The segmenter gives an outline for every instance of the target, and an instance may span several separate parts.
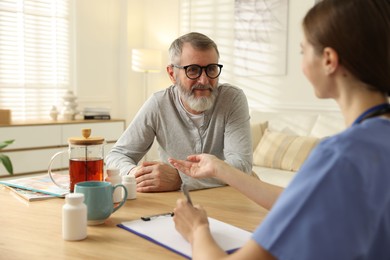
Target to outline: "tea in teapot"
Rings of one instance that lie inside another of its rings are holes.
[[[70,190],[73,193],[75,184],[84,181],[103,181],[104,175],[104,138],[100,137],[90,137],[91,129],[82,129],[82,137],[72,137],[67,140],[69,145],[68,150],[57,152],[59,153],[54,154],[50,161],[48,172],[50,177],[55,184],[61,188]],[[68,153],[69,163],[69,187],[57,183],[52,173],[52,165],[55,158],[59,155],[64,153]]]

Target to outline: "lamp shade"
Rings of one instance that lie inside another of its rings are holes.
[[[132,68],[134,71],[141,72],[158,72],[161,70],[162,60],[162,53],[160,50],[148,49],[132,49]]]

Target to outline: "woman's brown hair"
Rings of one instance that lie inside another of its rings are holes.
[[[331,47],[338,53],[341,64],[350,72],[361,81],[371,86],[373,90],[390,94],[390,0],[323,0],[313,7],[306,15],[303,21],[303,27],[305,35],[309,43],[313,45],[317,53],[322,53],[325,47]]]

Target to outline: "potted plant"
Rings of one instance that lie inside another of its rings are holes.
[[[10,159],[7,155],[3,154],[0,153],[0,163],[2,163],[7,171],[11,176],[13,173],[13,168],[12,163]],[[14,142],[14,140],[5,140],[7,141],[0,142],[0,150],[1,150]]]

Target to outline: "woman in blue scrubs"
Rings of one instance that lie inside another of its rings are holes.
[[[234,187],[262,206],[270,209],[269,214],[253,234],[252,238],[240,249],[229,256],[216,244],[211,235],[206,213],[201,206],[192,206],[184,200],[178,200],[174,218],[176,228],[192,245],[194,259],[217,259],[227,257],[234,259],[374,259],[390,259],[390,107],[388,97],[390,90],[390,0],[323,0],[310,9],[303,20],[304,37],[301,42],[303,72],[312,85],[316,96],[322,99],[335,99],[344,117],[347,128],[342,132],[321,142],[312,152],[288,187],[284,190],[248,176],[233,168],[211,155],[202,154],[190,156],[187,161],[169,160],[177,169],[194,178],[215,177]]]

